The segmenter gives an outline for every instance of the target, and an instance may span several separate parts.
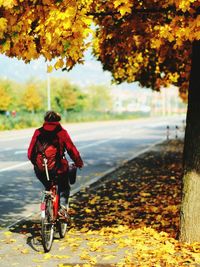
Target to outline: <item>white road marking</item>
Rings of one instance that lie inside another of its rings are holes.
[[[8,171],[14,169],[16,169],[20,167],[24,166],[30,163],[31,162],[27,161],[25,162],[24,162],[14,165],[1,169],[0,172],[3,172]]]
[[[80,146],[78,147],[79,151],[80,149],[84,149],[90,147],[102,144],[103,143],[105,143],[111,141],[115,139],[119,139],[121,137],[115,137],[115,138],[103,140],[91,143],[86,145]],[[22,154],[26,154],[27,152],[27,150],[18,150],[20,151],[15,151],[14,153],[15,155]]]
[[[78,148],[79,150],[94,146],[96,146],[110,141],[121,138],[119,137],[113,137],[115,138],[103,140],[91,143],[86,145],[80,146]]]
[[[25,161],[27,162],[24,162],[14,165],[1,169],[0,172],[10,171],[10,170],[19,168],[20,167],[27,165],[29,162],[30,161]],[[111,139],[103,140],[96,142],[94,142],[94,143],[83,146],[81,147],[80,145],[79,149],[83,149],[89,147],[95,146],[106,142],[112,141],[113,139],[117,139],[115,138]],[[27,153],[27,151],[17,151],[13,154],[20,154]]]
[[[6,229],[8,229],[14,226],[24,220],[29,218],[30,217],[34,214],[36,213],[30,213],[30,214],[26,216],[21,218],[15,222],[6,227]],[[1,231],[0,232],[1,232],[5,231],[3,230]]]
[[[104,143],[117,139],[121,138],[119,136],[111,139],[109,139],[103,140],[92,143],[85,145],[79,147],[79,150],[90,147],[102,144],[103,143]],[[30,162],[28,161],[18,164],[10,166],[0,170],[0,172],[3,172],[18,168],[26,165]],[[27,153],[27,151],[23,150],[21,151],[17,151],[13,154],[20,154]]]
[[[26,136],[22,135],[23,136],[18,136],[3,138],[1,139],[0,142],[10,141],[24,139],[30,138],[30,136]]]
[[[18,164],[10,166],[0,170],[0,172],[3,172],[18,168],[26,165],[30,162],[28,161]],[[105,140],[97,142],[83,146],[78,149],[83,149],[89,147],[98,145],[103,143],[108,142],[114,139],[108,139],[109,140]],[[27,153],[27,151],[17,151],[13,154],[18,154]],[[117,138],[113,138],[115,139]]]
[[[22,154],[26,154],[27,152],[27,150],[22,150],[18,151],[15,151],[14,153],[15,155]]]
[[[78,148],[79,150],[94,146],[95,146],[111,141],[118,139],[119,139],[123,136],[117,136],[112,138],[111,138],[103,140],[102,140],[95,142],[85,145],[81,146]],[[19,168],[28,164],[29,163],[31,162],[27,161],[25,162],[24,162],[14,165],[4,168],[0,170],[0,174],[2,172],[8,171]],[[20,154],[27,153],[27,151],[23,150],[19,151],[15,151],[14,155],[15,154]],[[143,130],[137,130],[137,134],[141,132],[142,132],[146,131],[142,129]]]
[[[0,150],[0,152],[3,152],[12,150],[14,148],[4,148]]]
[[[79,149],[83,149],[94,146],[104,143],[108,142],[114,139],[118,139],[116,138],[111,139],[103,140],[92,143],[85,145],[81,146],[80,145],[78,149],[81,150]],[[15,151],[14,153],[15,155],[22,154],[26,154],[27,152],[27,150],[18,150],[20,151]]]

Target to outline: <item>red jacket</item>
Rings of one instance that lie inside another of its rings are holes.
[[[58,125],[61,126],[61,132],[60,130],[57,134],[57,135],[59,139],[61,156],[62,156],[64,151],[67,150],[67,152],[72,160],[73,160],[76,166],[76,167],[80,168],[83,167],[83,162],[79,153],[79,152],[73,143],[69,135],[66,130],[62,127],[59,122],[44,122],[43,127],[45,130],[49,131],[53,131]],[[36,142],[37,138],[37,137],[40,133],[39,129],[36,129],[32,137],[28,150],[28,159],[31,160],[34,146]]]

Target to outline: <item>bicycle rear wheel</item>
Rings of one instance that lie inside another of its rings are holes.
[[[54,231],[53,214],[53,208],[51,199],[48,196],[45,201],[45,212],[43,217],[42,215],[41,222],[42,226],[41,228],[42,240],[42,244],[45,252],[49,252],[51,248],[53,241]]]
[[[58,230],[60,237],[60,238],[64,238],[67,231],[67,229],[68,223],[66,221],[58,220]],[[67,219],[68,214],[67,216],[67,212],[64,208],[62,212],[65,218],[66,217]]]

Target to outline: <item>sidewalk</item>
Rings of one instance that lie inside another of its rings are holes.
[[[108,175],[91,186],[73,196],[70,206],[73,222],[71,227],[63,240],[55,238],[52,249],[49,253],[43,253],[40,236],[40,228],[39,217],[32,218],[9,230],[1,233],[0,242],[0,266],[40,267],[45,266],[51,267],[82,266],[86,267],[93,266],[105,267],[114,266],[142,267],[177,266],[198,266],[200,262],[200,244],[187,245],[179,243],[176,239],[179,227],[179,208],[181,199],[182,151],[182,142],[178,140],[165,141],[162,145],[158,145],[150,151],[127,163],[123,167]]]

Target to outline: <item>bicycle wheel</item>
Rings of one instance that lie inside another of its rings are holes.
[[[60,237],[60,238],[64,238],[67,230],[67,226],[68,226],[66,221],[58,220],[58,230]],[[68,217],[67,212],[65,209],[63,209],[64,217],[68,218],[66,217]]]
[[[42,226],[41,230],[42,236],[42,244],[45,252],[49,252],[51,248],[53,242],[54,230],[53,215],[53,211],[52,202],[50,198],[46,198],[45,202],[45,214],[43,218],[42,216],[41,222]]]

